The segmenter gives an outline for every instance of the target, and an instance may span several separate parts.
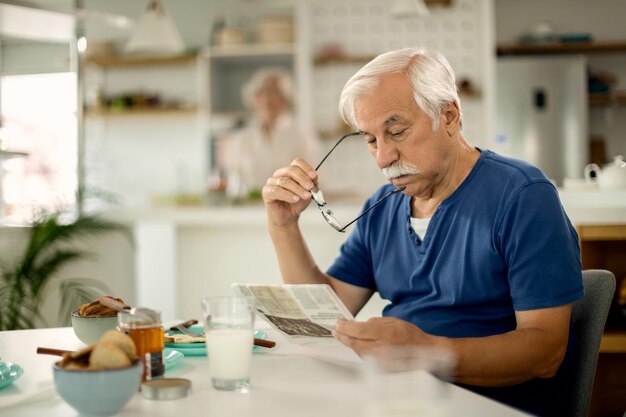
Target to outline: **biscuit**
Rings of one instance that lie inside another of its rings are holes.
[[[131,361],[123,350],[114,343],[110,342],[98,342],[91,353],[89,361],[89,369],[92,370],[111,369],[127,367],[131,365]]]
[[[78,307],[76,311],[80,317],[93,317],[114,316],[117,314],[117,310],[113,309],[108,306],[102,304],[99,300],[95,300],[95,301],[88,303],[83,304]],[[123,304],[125,304],[123,299],[110,296],[105,296],[110,298]]]
[[[205,337],[201,336],[192,336],[184,334],[169,334],[166,341],[169,343],[205,343]]]
[[[132,362],[137,358],[136,347],[132,338],[121,332],[116,330],[111,330],[107,332],[100,338],[98,343],[113,343],[123,351]]]

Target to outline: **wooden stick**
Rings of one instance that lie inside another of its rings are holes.
[[[267,348],[272,348],[277,344],[273,341],[267,340],[262,339],[254,338],[254,344],[255,346],[259,346]]]
[[[177,327],[177,326],[181,326],[187,328],[188,328],[198,323],[198,320],[192,319],[190,319],[179,324],[171,327],[170,328],[169,330],[174,331],[178,330]]]
[[[58,349],[43,347],[37,347],[37,349],[36,353],[39,354],[44,354],[58,356],[63,356],[67,353],[71,353],[73,351]]]

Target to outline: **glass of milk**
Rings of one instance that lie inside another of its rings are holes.
[[[250,300],[234,296],[226,296],[222,297],[210,297],[202,300],[202,304],[205,321],[206,345],[209,362],[209,369],[213,387],[219,390],[230,390],[247,391],[249,386],[250,372],[254,334],[254,312]]]
[[[363,357],[365,363],[364,370],[365,391],[368,400],[364,402],[364,417],[410,417],[414,416],[433,417],[441,417],[448,416],[448,406],[450,393],[447,381],[453,373],[456,362],[453,354],[449,351],[434,347],[401,345],[403,346],[382,346],[366,353]]]

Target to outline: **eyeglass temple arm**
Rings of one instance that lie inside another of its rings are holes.
[[[347,224],[340,230],[339,231],[344,233],[346,229],[366,214],[373,209],[388,197],[396,193],[404,191],[406,187],[404,185],[403,187],[393,190],[387,193],[383,196],[371,206],[360,214],[360,215],[353,220]]]
[[[342,141],[348,137],[353,136],[360,135],[363,133],[359,132],[354,132],[346,134],[340,138],[337,142],[323,158],[318,164],[315,169],[316,172],[334,150]]]

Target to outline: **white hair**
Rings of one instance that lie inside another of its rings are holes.
[[[424,48],[406,48],[385,53],[378,56],[363,67],[347,81],[342,91],[339,102],[339,111],[343,120],[355,129],[359,130],[354,108],[354,99],[366,93],[378,85],[378,78],[384,75],[398,73],[406,75],[411,84],[414,99],[418,107],[429,116],[432,121],[433,132],[439,128],[439,118],[446,104],[456,102],[461,113],[460,99],[458,95],[454,73],[449,63],[442,54],[430,51]]]
[[[278,87],[282,96],[286,99],[289,104],[292,104],[294,95],[294,90],[291,76],[285,69],[278,67],[265,67],[257,70],[246,84],[242,87],[242,95],[243,103],[250,108],[251,108],[256,95],[264,86],[268,80],[275,79]]]

